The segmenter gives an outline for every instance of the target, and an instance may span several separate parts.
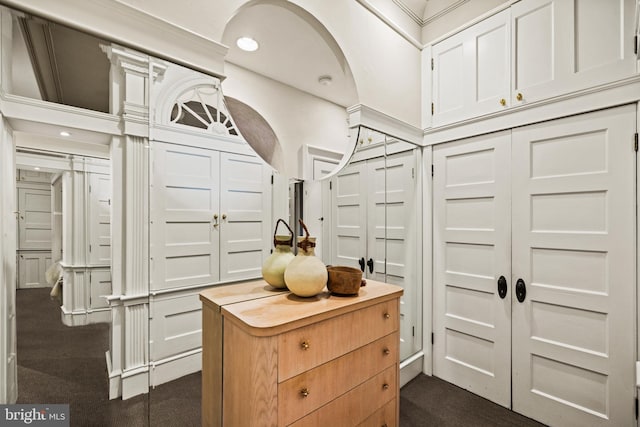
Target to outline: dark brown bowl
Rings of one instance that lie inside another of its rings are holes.
[[[328,275],[327,288],[331,293],[339,295],[357,295],[360,289],[362,281],[362,272],[360,269],[346,266],[327,266]]]

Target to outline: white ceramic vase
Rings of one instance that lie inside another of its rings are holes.
[[[315,256],[315,237],[298,237],[298,253],[287,267],[284,274],[284,280],[288,289],[297,296],[304,297],[312,297],[322,292],[326,285],[328,276],[326,266],[320,259]]]
[[[289,264],[295,257],[292,251],[294,232],[286,222],[282,219],[278,219],[275,226],[273,243],[275,249],[263,263],[262,268],[262,275],[265,281],[275,288],[285,288],[284,274],[286,269]],[[278,226],[283,223],[289,231],[289,235],[277,235]]]
[[[275,248],[273,252],[264,262],[262,266],[262,275],[265,281],[275,288],[286,288],[284,277],[285,270],[295,257],[292,251],[292,236],[275,235],[274,240]]]
[[[316,237],[309,237],[309,231],[303,221],[299,220],[302,227],[306,235],[298,237],[298,254],[284,272],[284,281],[291,292],[301,297],[311,297],[320,293],[327,284],[327,267],[316,255]]]

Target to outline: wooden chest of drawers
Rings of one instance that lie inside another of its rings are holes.
[[[403,288],[369,280],[356,297],[341,297],[323,293],[313,298],[301,298],[289,293],[273,293],[264,281],[264,288],[252,286],[253,292],[242,301],[237,298],[228,299],[228,290],[216,288],[203,292],[200,297],[203,303],[203,426],[346,426],[367,425],[376,426],[396,426],[398,422],[399,396],[399,299]]]

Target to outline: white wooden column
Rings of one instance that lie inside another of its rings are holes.
[[[13,141],[11,131],[0,114],[0,404],[10,404],[16,402],[18,392],[17,385],[17,344],[15,303],[16,291],[16,220],[15,211],[17,210],[15,192],[15,145]]]
[[[112,266],[113,294],[109,300],[112,313],[112,340],[107,358],[109,367],[110,399],[121,397],[125,399],[148,392],[149,381],[148,332],[149,306],[148,302],[149,290],[149,153],[148,147],[149,121],[148,95],[149,57],[118,46],[113,45],[102,48],[111,60],[111,112],[119,114],[122,118],[123,136],[112,140],[113,209],[112,214]]]
[[[16,331],[15,314],[16,273],[16,217],[14,211],[17,211],[15,189],[15,144],[12,137],[12,133],[0,110],[0,404],[10,404],[16,402],[18,392],[17,385]],[[12,31],[12,18],[10,13],[5,7],[0,7],[0,82],[3,92],[8,92],[11,84]]]
[[[92,276],[93,267],[90,261],[91,241],[90,236],[98,230],[91,230],[91,223],[89,219],[91,199],[89,193],[89,181],[91,173],[108,173],[109,164],[106,160],[77,156],[72,158],[69,163],[69,170],[64,171],[62,177],[62,203],[63,217],[62,238],[63,258],[61,262],[64,273],[64,288],[62,306],[62,322],[68,326],[77,326],[100,322],[109,322],[111,315],[102,308],[96,309],[91,300],[92,296],[97,290],[93,289]]]

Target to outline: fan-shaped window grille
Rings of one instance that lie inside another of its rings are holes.
[[[221,111],[224,107],[220,92],[214,87],[199,87],[188,91],[178,98],[172,109],[171,113],[170,122],[187,126],[199,128],[208,131],[223,134],[238,136],[238,132],[228,113]]]

